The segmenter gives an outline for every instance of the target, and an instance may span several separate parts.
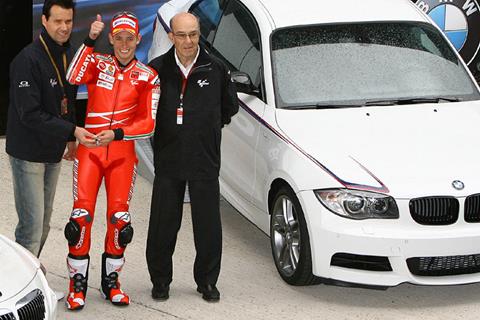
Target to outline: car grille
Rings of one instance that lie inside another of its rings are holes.
[[[458,220],[459,203],[457,199],[453,197],[425,197],[423,198],[418,198],[410,200],[409,207],[412,218],[418,223],[424,225],[445,225],[452,224]]]
[[[13,313],[7,313],[9,314],[0,315],[0,320],[15,320],[15,317]]]
[[[473,255],[446,256],[428,257],[416,257],[407,259],[407,264],[411,273],[420,276],[443,276],[467,274],[480,272],[480,254]]]
[[[467,197],[465,201],[465,221],[468,222],[480,222],[480,194],[475,194]]]
[[[18,320],[44,320],[46,311],[45,306],[45,300],[41,290],[37,289],[28,294],[23,298],[17,302],[16,306],[18,315]]]

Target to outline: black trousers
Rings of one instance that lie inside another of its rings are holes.
[[[148,268],[153,285],[171,283],[173,272],[172,256],[176,245],[177,235],[181,225],[184,195],[187,181],[157,175],[154,180],[146,253]],[[219,186],[218,177],[210,180],[194,180],[188,181],[196,255],[194,266],[194,278],[197,285],[216,284],[220,270],[222,247],[222,234],[219,204]]]

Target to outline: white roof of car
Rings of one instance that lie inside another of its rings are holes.
[[[258,0],[270,14],[274,22],[276,28],[296,25],[347,22],[378,21],[427,21],[425,15],[419,10],[415,6],[411,0],[296,0],[292,1],[284,0]]]

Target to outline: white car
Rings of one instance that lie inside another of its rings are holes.
[[[0,320],[56,320],[57,300],[55,294],[48,285],[44,272],[45,272],[37,258],[24,248],[0,234]]]
[[[198,0],[187,9],[201,18],[201,44],[230,67],[239,92],[241,110],[223,130],[220,182],[222,196],[252,222],[270,236],[274,262],[281,277],[289,284],[302,285],[324,282],[379,287],[393,286],[406,282],[425,285],[447,285],[480,282],[480,180],[480,95],[478,86],[459,55],[437,26],[409,0],[346,0],[342,1],[312,0],[285,1],[273,0]]]

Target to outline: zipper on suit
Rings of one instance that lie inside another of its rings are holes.
[[[116,108],[117,102],[118,93],[120,88],[120,86],[124,78],[123,73],[124,72],[119,69],[121,77],[121,79],[119,78],[117,78],[117,87],[115,91],[114,98],[114,103],[110,120],[109,129],[110,131],[112,126],[114,114]],[[108,160],[109,150],[109,145],[107,145],[106,160]]]

